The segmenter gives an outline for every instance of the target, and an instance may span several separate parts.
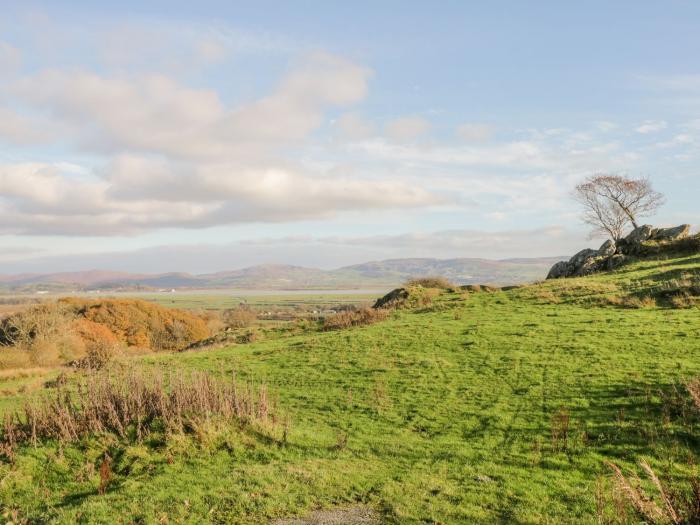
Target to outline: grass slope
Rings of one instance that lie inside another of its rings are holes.
[[[697,256],[639,263],[613,274],[554,282],[495,293],[446,293],[427,309],[397,312],[390,320],[369,327],[280,338],[222,350],[143,358],[143,366],[182,367],[225,373],[235,369],[240,376],[266,382],[292,423],[287,444],[276,434],[233,431],[198,440],[185,438],[162,444],[127,445],[105,435],[61,450],[55,444],[22,451],[14,465],[0,464],[0,502],[32,523],[259,523],[316,509],[364,501],[378,509],[386,523],[514,523],[525,524],[600,523],[596,487],[607,489],[605,459],[633,468],[639,457],[647,457],[656,468],[678,480],[689,474],[688,459],[698,462],[698,420],[686,410],[684,393],[674,385],[700,372],[700,326],[697,309],[603,307],[601,299],[620,294],[649,294],[669,281],[700,270]],[[97,494],[99,459],[106,449],[114,458],[114,482],[104,497]],[[564,413],[569,417],[567,440],[563,442]]]

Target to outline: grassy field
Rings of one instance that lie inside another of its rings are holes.
[[[371,304],[382,293],[376,292],[345,293],[338,291],[333,293],[302,291],[295,293],[276,292],[263,294],[244,295],[232,291],[228,293],[212,293],[204,291],[198,292],[151,293],[125,294],[123,295],[153,302],[167,307],[194,310],[221,310],[238,307],[243,304],[257,310],[307,308],[326,308],[338,305],[348,305]]]
[[[613,500],[607,459],[632,470],[643,457],[677,486],[694,471],[700,449],[698,418],[691,410],[682,382],[700,372],[700,325],[697,308],[674,309],[639,299],[659,295],[676,281],[695,277],[700,261],[696,256],[634,264],[613,274],[554,282],[492,293],[446,292],[426,308],[395,312],[389,320],[370,326],[333,332],[315,331],[217,350],[150,356],[138,360],[139,366],[205,370],[266,384],[275,398],[280,419],[290,422],[263,429],[226,429],[198,436],[146,440],[139,444],[102,434],[65,447],[52,443],[22,449],[13,463],[0,463],[0,500],[5,511],[31,523],[266,523],[276,518],[359,502],[375,507],[386,523],[426,524],[453,523],[579,524],[640,522]],[[99,460],[106,450],[114,458],[112,483],[104,496],[97,493]],[[0,405],[6,411],[20,402],[22,392]],[[13,388],[37,378],[14,378]]]
[[[107,293],[103,297],[132,298],[145,300],[168,307],[191,310],[223,310],[245,305],[258,310],[327,308],[339,305],[359,305],[370,304],[384,293],[372,290],[342,291],[324,291],[318,292],[302,290],[291,292],[278,291],[270,292],[255,292],[235,290],[199,291],[158,292],[127,292],[111,294]],[[11,296],[11,302],[7,304],[0,303],[0,316],[16,312],[42,300],[53,300],[66,296],[65,293],[40,297],[32,296]],[[85,294],[75,295],[79,297],[96,297],[96,294]]]

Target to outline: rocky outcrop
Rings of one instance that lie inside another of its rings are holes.
[[[389,308],[395,307],[403,303],[409,298],[410,294],[409,290],[405,288],[398,288],[391,291],[384,296],[380,298],[374,303],[373,307],[374,309]]]
[[[579,252],[568,261],[562,261],[554,265],[548,274],[547,279],[553,279],[582,276],[597,272],[606,269],[609,260],[616,255],[617,251],[616,243],[611,240],[607,240],[598,250],[586,249]]]
[[[653,230],[650,240],[663,241],[673,241],[686,238],[690,235],[691,225],[685,224],[680,226],[672,228],[662,228]]]
[[[685,224],[676,227],[668,228],[655,228],[650,225],[644,225],[635,229],[626,237],[617,243],[617,252],[628,255],[639,255],[643,253],[645,248],[649,246],[644,243],[673,243],[688,238],[690,234],[691,226]]]
[[[586,249],[579,252],[568,261],[562,261],[555,264],[548,274],[547,279],[554,279],[585,276],[596,272],[613,270],[623,265],[631,255],[637,255],[650,251],[649,247],[668,244],[673,245],[678,244],[689,238],[691,225],[683,225],[671,228],[655,228],[649,225],[644,225],[634,229],[627,237],[617,242],[610,240],[606,241],[598,250]]]

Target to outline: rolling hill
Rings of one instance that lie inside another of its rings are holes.
[[[149,275],[97,270],[78,272],[0,276],[0,287],[10,291],[18,291],[45,288],[65,290],[72,287],[78,289],[110,289],[134,287],[157,288],[183,288],[302,289],[384,287],[395,286],[409,278],[431,275],[445,276],[458,284],[483,283],[504,285],[533,281],[544,278],[551,265],[563,257],[526,259],[494,260],[470,258],[444,259],[423,258],[376,261],[329,270],[287,265],[270,264],[208,274],[169,273]]]

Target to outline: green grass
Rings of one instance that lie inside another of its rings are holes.
[[[530,524],[597,523],[595,489],[598,478],[609,474],[603,462],[608,459],[630,468],[642,457],[678,481],[689,473],[688,458],[699,461],[698,418],[686,410],[684,391],[673,386],[700,372],[700,326],[697,308],[678,310],[654,307],[634,309],[600,306],[600,297],[654,289],[659,277],[699,271],[697,256],[670,260],[641,262],[613,274],[554,282],[497,293],[445,293],[429,308],[395,313],[388,322],[343,331],[289,336],[226,349],[142,358],[143,366],[182,367],[225,373],[235,369],[240,377],[266,383],[277,398],[278,410],[292,421],[288,442],[282,443],[280,429],[257,433],[232,429],[214,434],[204,442],[188,437],[166,443],[127,444],[107,435],[61,449],[54,444],[22,451],[14,465],[0,464],[0,501],[34,523],[210,523],[264,523],[270,519],[353,502],[365,502],[376,507],[388,523],[511,523]],[[97,494],[99,459],[106,449],[114,456],[115,481],[104,497]],[[567,447],[552,441],[553,420],[564,411],[571,419]]]

